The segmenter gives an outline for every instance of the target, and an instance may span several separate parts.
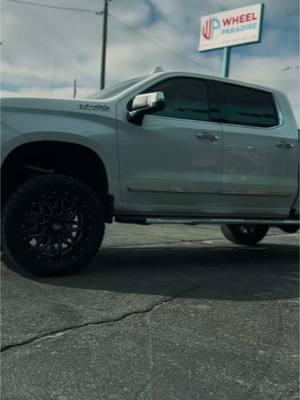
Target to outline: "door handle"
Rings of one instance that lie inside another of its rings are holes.
[[[284,148],[286,149],[290,149],[294,148],[294,144],[290,143],[287,142],[282,140],[282,141],[277,142],[276,145],[278,147]]]
[[[196,135],[196,138],[200,140],[201,140],[218,141],[219,137],[215,135],[205,132],[201,133],[200,133]]]

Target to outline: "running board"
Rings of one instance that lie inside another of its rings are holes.
[[[136,216],[116,216],[115,221],[120,223],[137,224],[143,225],[160,224],[183,224],[190,225],[211,224],[215,224],[219,225],[224,224],[259,224],[272,226],[287,225],[300,225],[300,221],[296,219],[255,219],[251,218],[247,219],[237,218],[176,218],[172,217],[156,218],[151,217],[147,218],[140,217]]]

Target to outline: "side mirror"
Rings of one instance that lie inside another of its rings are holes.
[[[165,106],[165,98],[163,92],[155,92],[151,93],[143,94],[137,96],[133,99],[132,106],[132,111],[129,111],[127,117],[128,121],[136,124],[141,126],[145,114],[162,110]]]

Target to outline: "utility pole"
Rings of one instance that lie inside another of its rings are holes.
[[[105,85],[105,71],[106,55],[107,35],[108,13],[108,2],[112,0],[104,0],[104,10],[100,11],[87,8],[77,8],[57,6],[50,4],[43,4],[32,1],[22,0],[9,0],[10,2],[19,3],[23,5],[26,5],[54,9],[58,9],[66,11],[92,13],[96,15],[104,15],[103,22],[103,26],[102,49],[101,69],[100,84],[100,90],[104,89]],[[73,96],[76,96],[76,92],[77,88],[75,86],[78,82],[74,82],[74,89]],[[4,43],[0,42],[0,46]]]
[[[103,25],[102,46],[102,50],[101,69],[100,86],[100,90],[104,89],[105,87],[105,78],[106,58],[107,38],[107,33],[108,13],[108,2],[112,0],[104,0],[103,21]]]
[[[77,94],[77,80],[78,79],[74,78],[73,87],[73,98],[76,98]]]

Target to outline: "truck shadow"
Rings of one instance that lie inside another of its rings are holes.
[[[63,287],[102,291],[148,295],[174,296],[182,293],[183,297],[240,301],[252,301],[275,300],[299,297],[299,247],[295,245],[264,244],[251,248],[235,246],[219,246],[206,247],[184,246],[177,247],[105,248],[101,250],[95,260],[78,275],[55,278],[43,278],[29,277],[35,281]]]

